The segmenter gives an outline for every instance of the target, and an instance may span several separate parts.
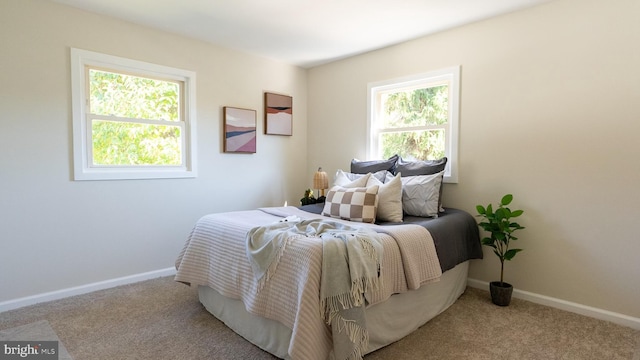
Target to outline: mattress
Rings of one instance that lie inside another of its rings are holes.
[[[416,290],[394,295],[384,302],[367,307],[365,313],[370,338],[367,353],[377,350],[405,337],[450,307],[464,291],[466,287],[469,261],[464,261],[444,273],[438,282],[430,283],[423,286]],[[234,331],[255,345],[279,358],[290,359],[287,351],[291,338],[291,330],[279,322],[254,315],[246,311],[242,301],[226,297],[210,287],[204,286],[199,286],[199,299],[208,311]]]

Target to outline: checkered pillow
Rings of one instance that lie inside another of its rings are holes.
[[[375,222],[378,202],[378,195],[379,186],[376,185],[368,187],[344,188],[336,186],[330,189],[326,197],[325,203],[322,214],[323,215],[350,221],[371,223]]]

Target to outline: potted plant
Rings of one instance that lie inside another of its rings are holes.
[[[301,205],[305,205],[314,204],[317,202],[316,198],[315,198],[312,190],[311,189],[307,189],[304,194],[304,197],[300,200],[301,204]]]
[[[490,290],[493,303],[500,306],[508,306],[510,302],[513,289],[511,284],[504,282],[504,262],[512,260],[515,255],[523,249],[510,248],[511,240],[518,240],[513,234],[517,231],[525,228],[518,223],[511,220],[523,214],[523,210],[512,210],[506,206],[513,201],[513,195],[507,194],[502,197],[499,207],[494,210],[491,204],[485,207],[481,205],[475,206],[479,216],[484,219],[477,225],[490,234],[488,237],[484,237],[481,241],[482,244],[491,247],[501,263],[500,281],[494,281],[490,283]]]

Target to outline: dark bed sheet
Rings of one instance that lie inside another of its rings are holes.
[[[483,258],[478,225],[472,215],[465,211],[453,208],[445,208],[445,211],[440,213],[437,218],[429,218],[410,216],[405,216],[402,223],[381,223],[378,225],[390,226],[404,224],[416,224],[425,227],[432,235],[443,272],[446,271],[467,260]],[[321,214],[324,204],[312,204],[299,207],[302,210],[316,214]]]

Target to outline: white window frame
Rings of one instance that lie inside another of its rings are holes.
[[[71,77],[72,97],[74,180],[111,180],[134,179],[189,178],[197,177],[196,160],[196,107],[195,102],[196,76],[195,72],[114,56],[75,48],[71,48]],[[134,165],[120,166],[92,166],[92,148],[90,119],[88,117],[89,98],[87,82],[87,66],[100,68],[123,73],[178,81],[183,83],[184,94],[182,98],[184,115],[181,133],[183,165],[173,166]]]
[[[458,183],[458,157],[460,86],[460,66],[455,66],[434,71],[376,82],[369,83],[367,93],[368,124],[367,133],[369,137],[367,143],[367,156],[371,159],[377,159],[381,157],[381,149],[379,149],[380,119],[378,112],[382,110],[378,100],[381,93],[413,87],[418,88],[440,85],[446,82],[449,86],[449,107],[448,122],[445,128],[445,154],[447,161],[444,177],[444,181],[448,183]]]

